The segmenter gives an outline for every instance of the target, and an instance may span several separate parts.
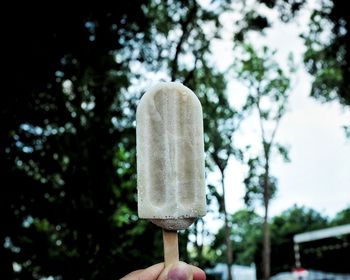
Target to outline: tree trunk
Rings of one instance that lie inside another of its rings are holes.
[[[269,201],[270,195],[269,169],[269,160],[267,156],[266,161],[265,167],[264,184],[264,214],[263,235],[263,278],[264,280],[268,280],[270,277],[270,253],[271,249],[270,238],[270,232],[268,218]]]
[[[264,280],[268,280],[270,277],[270,252],[271,248],[270,241],[270,232],[268,220],[268,212],[266,207],[265,209],[264,221],[263,228],[263,278]]]
[[[225,196],[224,171],[222,170],[221,172],[223,197],[222,198],[222,208],[224,212],[225,233],[225,235],[227,256],[226,263],[227,263],[228,275],[228,280],[233,280],[233,276],[231,270],[231,269],[233,262],[233,256],[232,243],[230,237],[231,230],[229,224],[227,211],[226,209]]]

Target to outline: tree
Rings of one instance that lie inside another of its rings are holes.
[[[295,266],[295,262],[293,254],[294,248],[293,238],[295,234],[302,233],[325,228],[344,224],[349,221],[348,214],[348,208],[341,211],[332,219],[313,209],[302,206],[294,205],[273,218],[271,222],[272,254],[272,260],[273,264],[272,269],[273,273],[292,270]],[[346,273],[348,270],[347,256],[349,252],[348,245],[349,239],[349,235],[339,236],[310,241],[300,244],[301,265],[305,268],[310,269],[321,269],[332,272]]]
[[[298,14],[300,10],[304,7],[308,0],[257,0],[249,2],[236,3],[236,6],[238,6],[239,13],[244,20],[239,19],[235,21],[235,26],[237,26],[237,31],[234,36],[235,40],[239,43],[244,42],[247,38],[247,34],[254,32],[258,32],[263,35],[267,28],[273,28],[273,24],[271,16],[271,12],[277,11],[281,21],[287,23],[293,20]]]
[[[135,259],[134,265],[138,267],[145,263],[133,246],[141,246],[143,237],[152,241],[143,247],[150,250],[149,260],[157,261],[157,250],[153,250],[155,240],[152,227],[142,222],[136,224],[135,181],[135,159],[133,117],[136,101],[121,94],[130,86],[128,59],[118,62],[114,58],[114,54],[128,50],[125,56],[130,57],[135,49],[139,47],[135,39],[149,27],[141,8],[143,3],[139,1],[133,6],[86,7],[79,10],[60,8],[47,10],[43,14],[41,8],[31,13],[20,12],[11,26],[15,53],[26,42],[26,49],[15,54],[16,82],[1,109],[2,118],[7,120],[1,131],[4,141],[1,148],[1,166],[5,176],[1,192],[1,203],[4,225],[1,229],[1,248],[3,259],[1,263],[4,279],[21,278],[36,279],[43,276],[58,275],[64,278],[114,279],[118,274],[127,272],[131,268],[129,259]],[[118,255],[120,267],[116,269],[114,261]],[[11,265],[14,261],[19,269],[14,272]],[[121,38],[127,39],[127,44],[122,43]]]
[[[219,37],[220,24],[217,16],[225,9],[225,3],[221,3],[214,12],[203,9],[196,1],[189,1],[186,6],[185,13],[181,13],[182,17],[178,26],[181,35],[171,46],[171,41],[162,41],[157,45],[158,49],[165,51],[164,59],[165,65],[168,65],[168,79],[180,81],[193,90],[200,99],[203,109],[205,141],[205,148],[209,159],[206,163],[208,171],[216,167],[221,171],[223,184],[224,178],[223,173],[229,158],[234,151],[231,145],[231,136],[236,125],[236,119],[237,115],[230,107],[225,94],[226,86],[226,82],[223,74],[216,70],[214,65],[210,63],[207,56],[211,50],[211,42],[214,37]],[[193,233],[196,237],[194,244],[196,251],[194,263],[205,265],[209,262],[203,257],[204,251],[203,243],[201,243],[199,235],[208,234],[204,227],[204,225],[200,219],[194,226]],[[223,214],[223,218],[228,226],[224,192],[225,186],[221,185],[223,192],[222,194],[216,190],[216,186],[212,186],[207,200],[210,206],[212,203],[213,197],[217,197],[220,207],[219,212]],[[204,27],[210,21],[215,28],[210,34],[205,34]],[[228,236],[227,240],[229,264],[232,264],[232,251]],[[165,25],[161,17],[154,24],[162,31]],[[183,63],[180,58],[185,55],[187,62],[189,59],[192,63]],[[179,11],[179,4],[172,9],[173,14]],[[173,56],[167,56],[169,49],[173,51]],[[162,58],[162,51],[160,51],[158,57]],[[159,13],[159,5],[156,5],[158,15]]]
[[[313,209],[302,206],[294,205],[276,216],[272,217],[270,225],[271,229],[271,273],[274,275],[280,272],[291,271],[295,266],[293,237],[296,234],[319,229],[323,229],[330,226],[333,222],[329,223],[329,219],[317,211]],[[249,265],[253,263],[257,265],[258,278],[262,277],[261,270],[258,265],[262,260],[262,239],[263,233],[262,228],[263,222],[263,218],[250,209],[244,209],[236,212],[231,216],[230,220],[232,224],[231,231],[234,249],[234,258],[236,263],[242,265]],[[224,226],[219,231],[212,245],[212,250],[219,252],[216,262],[223,261],[224,243]],[[342,217],[342,213],[347,211],[345,210],[339,213]]]
[[[345,106],[350,106],[350,85],[348,78],[350,75],[350,36],[349,34],[350,16],[346,9],[347,5],[342,1],[333,0],[335,1],[320,1],[320,5],[312,13],[308,32],[301,35],[304,39],[306,48],[304,55],[304,60],[307,71],[314,76],[311,92],[311,96],[323,102],[327,102],[336,100]],[[346,137],[350,139],[350,124],[343,126]]]
[[[309,30],[300,35],[304,40],[306,48],[304,55],[304,63],[307,70],[314,78],[310,95],[321,102],[327,102],[335,100],[348,107],[350,103],[350,84],[348,80],[350,73],[350,40],[349,29],[350,17],[347,11],[347,5],[344,1],[334,0],[328,1],[320,0],[313,3],[314,9],[311,13],[309,21]],[[244,41],[247,34],[253,31],[257,31],[263,34],[266,29],[274,27],[267,13],[261,12],[268,9],[277,11],[282,21],[287,23],[293,20],[303,8],[306,5],[313,1],[301,0],[258,0],[253,2],[251,6],[245,4],[241,6],[241,12],[244,16],[245,20],[236,22],[239,31],[235,34],[235,39],[240,42]],[[346,137],[350,138],[350,125],[345,125],[344,128]],[[251,9],[253,5],[256,9]]]
[[[206,167],[207,172],[216,172],[218,167],[217,163],[221,160],[220,164],[225,164],[223,171],[227,165],[228,159],[233,153],[230,138],[234,130],[236,118],[236,113],[231,108],[228,103],[226,93],[225,95],[226,83],[223,73],[214,70],[205,60],[202,55],[199,55],[196,68],[192,70],[190,74],[192,78],[188,82],[188,86],[195,91],[201,102],[203,109],[205,150],[207,154]],[[197,238],[193,244],[196,251],[194,262],[201,266],[209,265],[210,260],[204,258],[203,254],[205,249],[203,245],[203,239],[210,233],[205,229],[205,225],[200,218],[195,223],[191,233]],[[210,185],[207,197],[207,203],[209,211],[213,211],[215,200],[219,203],[219,213],[223,214],[223,220],[227,215],[224,205],[224,195],[217,190],[218,186]],[[182,79],[186,79],[188,73],[184,72]],[[219,185],[222,191],[223,185]]]
[[[192,0],[187,2],[176,1],[172,3],[163,0],[160,4],[155,2],[151,4],[147,11],[151,17],[152,27],[155,30],[148,39],[153,46],[151,52],[143,54],[143,59],[150,62],[150,68],[146,71],[152,71],[156,74],[160,71],[164,71],[163,79],[169,81],[177,81],[181,82],[193,90],[202,102],[204,122],[206,124],[211,122],[211,117],[207,112],[210,106],[216,106],[209,102],[203,104],[203,100],[208,100],[209,96],[216,98],[217,92],[221,92],[226,84],[221,73],[216,72],[212,65],[208,65],[208,54],[210,54],[210,43],[213,37],[218,37],[217,33],[220,26],[217,15],[221,12],[222,6],[216,11],[210,11],[203,8],[197,1]],[[186,261],[190,261],[187,249],[188,235],[188,231],[180,233],[180,248],[182,259]],[[197,250],[195,262],[199,264],[207,263],[202,257],[203,244],[196,241],[194,246]],[[207,24],[212,24],[214,28],[212,32],[206,33],[203,27]],[[204,128],[206,147],[211,136],[208,131]],[[198,225],[202,223],[199,221],[194,224],[196,236],[198,236]]]
[[[200,100],[203,107],[204,128],[205,138],[205,150],[207,154],[206,167],[208,172],[216,172],[219,170],[222,177],[219,186],[209,185],[209,192],[207,196],[207,202],[209,211],[213,211],[215,200],[219,205],[219,212],[228,228],[227,213],[224,199],[225,193],[223,182],[225,174],[223,174],[228,162],[230,156],[233,155],[234,151],[231,145],[231,136],[237,124],[238,115],[230,106],[225,93],[226,87],[226,82],[223,73],[213,70],[211,66],[204,60],[202,55],[200,55],[197,63],[199,67],[191,73],[192,78],[189,82],[189,86],[194,89]],[[198,243],[199,239],[203,240],[203,236],[209,234],[204,229],[205,225],[200,220],[194,225],[200,228],[195,227],[194,233],[197,238],[200,229],[202,236],[197,239],[194,246],[197,250],[196,259],[196,263],[204,265],[211,262],[203,258],[204,249],[203,244]],[[231,256],[231,265],[232,263],[232,249],[230,249],[231,244],[226,243],[231,253],[228,253],[227,256]],[[221,192],[217,190],[220,186]]]
[[[335,217],[331,220],[331,224],[332,226],[336,226],[346,224],[350,224],[350,207],[347,207],[336,214]]]
[[[219,171],[221,180],[219,184],[221,188],[221,192],[217,190],[217,186],[211,185],[209,186],[212,197],[213,196],[217,199],[219,206],[219,212],[223,217],[225,229],[226,261],[228,272],[228,279],[233,280],[232,276],[231,267],[233,263],[233,258],[231,234],[231,227],[227,210],[226,202],[227,196],[226,197],[225,172],[230,158],[235,152],[232,143],[232,135],[236,128],[236,120],[237,114],[231,109],[224,92],[225,87],[221,87],[222,91],[216,91],[216,97],[212,92],[206,95],[204,101],[202,98],[202,103],[206,110],[207,118],[211,120],[204,126],[209,136],[207,143],[208,145],[207,149],[209,156],[209,166]],[[223,80],[218,83],[223,85]],[[206,105],[211,103],[211,106]]]
[[[243,265],[250,265],[256,262],[256,257],[259,252],[258,247],[262,237],[262,227],[263,219],[257,214],[253,211],[249,209],[243,209],[239,210],[230,216],[229,219],[231,226],[231,230],[230,234],[234,249],[235,249],[233,253],[236,264]],[[219,252],[216,262],[220,262],[224,261],[224,252],[226,251],[224,246],[225,242],[225,225],[218,232],[212,245],[212,249]]]
[[[311,93],[311,96],[325,102],[337,99],[342,104],[350,106],[350,85],[348,79],[350,75],[350,37],[349,32],[350,17],[346,10],[346,4],[342,1],[320,1],[319,6],[312,12],[308,32],[302,35],[305,41],[306,49],[304,56],[305,65],[308,71],[314,76],[314,80]]]
[[[349,32],[350,16],[347,12],[347,7],[344,1],[335,0],[329,1],[320,0],[316,3],[315,7],[310,16],[309,30],[302,35],[306,48],[304,55],[305,66],[308,71],[314,78],[311,92],[311,96],[321,101],[326,102],[337,99],[340,103],[348,106],[350,103],[350,85],[348,79],[350,72],[350,37]],[[306,4],[310,2],[305,0],[258,0],[257,2],[271,9],[277,9],[282,21],[287,22],[291,21]],[[250,21],[245,21],[238,34],[244,34],[252,29],[261,30],[272,26],[269,20],[265,15],[252,12],[246,8],[246,13],[252,15]],[[248,24],[245,29],[244,23]]]
[[[0,236],[1,276],[6,279],[38,279],[42,277],[55,276],[67,279],[115,279],[134,269],[160,261],[162,257],[160,232],[151,224],[144,221],[137,221],[136,209],[135,130],[134,124],[136,103],[145,87],[143,83],[151,71],[161,73],[169,80],[173,78],[194,85],[193,78],[196,69],[206,61],[210,39],[200,27],[206,23],[212,22],[217,25],[217,15],[204,9],[195,1],[160,1],[135,1],[128,3],[107,5],[103,7],[84,5],[77,9],[63,5],[52,8],[45,7],[16,10],[10,22],[12,48],[10,55],[15,82],[1,105],[1,121],[0,166],[4,175],[0,192],[1,221]],[[193,64],[185,63],[184,54],[193,55]],[[211,77],[212,68],[206,66],[204,74]],[[207,90],[198,84],[197,89]]]
[[[263,239],[263,273],[264,279],[270,278],[270,239],[268,215],[269,204],[276,191],[277,185],[277,179],[271,175],[270,167],[273,153],[277,152],[284,160],[289,161],[286,148],[276,142],[276,134],[282,118],[285,112],[290,88],[290,80],[277,63],[271,60],[275,52],[265,47],[259,52],[254,49],[251,45],[242,45],[242,53],[243,59],[238,62],[235,67],[237,74],[237,78],[246,86],[248,93],[243,111],[249,114],[255,111],[260,129],[260,152],[256,155],[251,156],[248,161],[249,170],[246,178],[244,181],[246,188],[245,202],[250,206],[255,199],[261,201],[264,208]],[[290,68],[291,72],[294,69]]]
[[[296,234],[319,229],[322,229],[328,226],[328,218],[315,210],[301,206],[294,205],[273,218],[271,222],[271,240],[272,246],[271,250],[272,254],[272,273],[274,274],[285,271],[290,271],[295,267],[294,252],[294,247],[293,236]]]
[[[261,243],[262,235],[262,227],[263,221],[262,217],[257,214],[253,211],[249,209],[244,209],[238,211],[232,215],[232,233],[234,242],[235,250],[235,259],[237,264],[246,265],[248,266],[256,262],[256,255],[257,257],[259,243]]]

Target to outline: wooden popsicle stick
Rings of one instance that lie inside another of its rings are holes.
[[[164,255],[165,267],[167,267],[179,261],[178,237],[177,231],[171,231],[163,229],[163,237]]]

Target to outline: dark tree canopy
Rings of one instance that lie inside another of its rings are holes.
[[[117,279],[130,271],[161,261],[162,254],[160,230],[148,222],[138,220],[136,212],[136,192],[135,111],[137,102],[145,87],[134,85],[147,79],[147,72],[161,73],[169,80],[180,80],[193,89],[203,101],[207,100],[206,93],[210,92],[212,99],[216,100],[216,92],[224,93],[225,83],[221,73],[214,73],[211,65],[207,63],[210,40],[201,27],[208,22],[214,26],[212,37],[216,35],[216,30],[219,25],[216,13],[205,10],[194,0],[184,1],[132,1],[101,6],[85,4],[78,8],[62,5],[15,7],[9,13],[10,72],[14,80],[0,105],[1,119],[0,167],[3,175],[0,193],[1,220],[0,239],[1,277],[5,279],[38,279],[45,276],[56,276],[65,279]],[[181,234],[182,258],[186,260],[187,234]],[[194,63],[183,63],[183,55],[191,55]],[[210,119],[209,111],[205,115],[207,126]],[[211,106],[219,106],[214,102]]]
[[[61,279],[115,279],[133,270],[162,260],[162,246],[160,232],[150,223],[138,220],[136,212],[136,190],[135,113],[137,101],[141,96],[150,73],[163,75],[163,79],[183,82],[197,94],[203,104],[206,148],[208,152],[208,170],[218,167],[224,170],[230,156],[243,157],[231,143],[231,136],[243,116],[230,108],[226,95],[226,78],[210,63],[211,41],[220,36],[220,14],[228,9],[230,1],[213,1],[216,10],[206,10],[196,0],[176,1],[153,1],[135,0],[81,5],[77,7],[67,3],[27,4],[15,3],[3,11],[6,26],[4,44],[9,47],[3,54],[6,76],[0,110],[0,169],[2,174],[0,192],[0,263],[1,279],[37,279],[53,275]],[[349,106],[349,16],[344,1],[324,2],[324,9],[314,12],[309,33],[304,35],[307,48],[305,62],[308,70],[315,78],[312,94],[324,100],[338,99]],[[272,25],[268,18],[253,10],[243,10],[244,19],[236,23],[240,31],[234,36],[237,41],[242,41],[250,30],[261,31]],[[304,0],[258,0],[262,4],[279,10],[283,21],[291,20],[305,4]],[[244,253],[244,243],[236,242],[235,258],[245,263],[250,262],[261,245],[254,238],[261,237],[261,231],[248,234],[245,240],[250,244],[249,255]],[[244,230],[253,232],[260,220],[254,213],[242,212],[235,215],[234,219],[246,223]],[[332,32],[331,40],[320,43],[319,36],[323,31],[319,16],[328,22]],[[215,186],[210,186],[208,202],[222,199]],[[197,264],[211,262],[201,260],[205,252],[203,244],[197,243]],[[183,259],[188,261],[186,251],[187,233],[181,233],[181,247]],[[338,224],[348,220],[348,211],[344,210],[333,223]],[[273,236],[273,243],[282,244],[286,239]],[[291,227],[283,233],[298,232]],[[253,228],[246,224],[255,220]],[[278,264],[278,270],[286,264]]]
[[[0,166],[3,174],[0,192],[1,222],[0,239],[4,246],[0,247],[2,279],[36,279],[46,275],[60,276],[64,279],[114,279],[132,269],[160,259],[155,242],[161,237],[155,235],[152,226],[136,221],[135,186],[135,152],[133,116],[135,101],[124,94],[129,84],[130,71],[128,65],[133,49],[142,47],[140,36],[149,26],[142,9],[146,2],[139,1],[123,5],[112,4],[101,7],[85,5],[75,9],[60,5],[28,10],[16,10],[10,22],[12,48],[11,52],[14,82],[1,105],[1,146]],[[120,62],[116,61],[114,54],[123,50],[127,58]],[[14,272],[12,268],[13,261],[22,267]],[[148,260],[138,257],[148,251]],[[152,242],[144,243],[145,238]]]
[[[345,105],[350,105],[350,85],[349,81],[350,73],[350,16],[348,12],[348,4],[344,1],[335,0],[331,1],[322,1],[321,7],[312,13],[309,32],[303,35],[307,49],[304,56],[305,64],[308,70],[315,78],[313,84],[311,95],[322,101],[338,100]]]

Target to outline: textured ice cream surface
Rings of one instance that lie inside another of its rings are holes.
[[[180,223],[183,228],[195,218],[204,216],[206,212],[204,161],[203,123],[202,110],[199,100],[191,90],[179,83],[160,83],[147,91],[141,99],[137,109],[136,119],[137,133],[137,173],[138,195],[138,211],[139,217],[154,220],[169,220],[168,224],[176,225]]]
[[[151,219],[150,221],[158,226],[168,230],[174,231],[177,230],[182,230],[187,228],[197,219],[195,218],[177,218],[175,219]]]

